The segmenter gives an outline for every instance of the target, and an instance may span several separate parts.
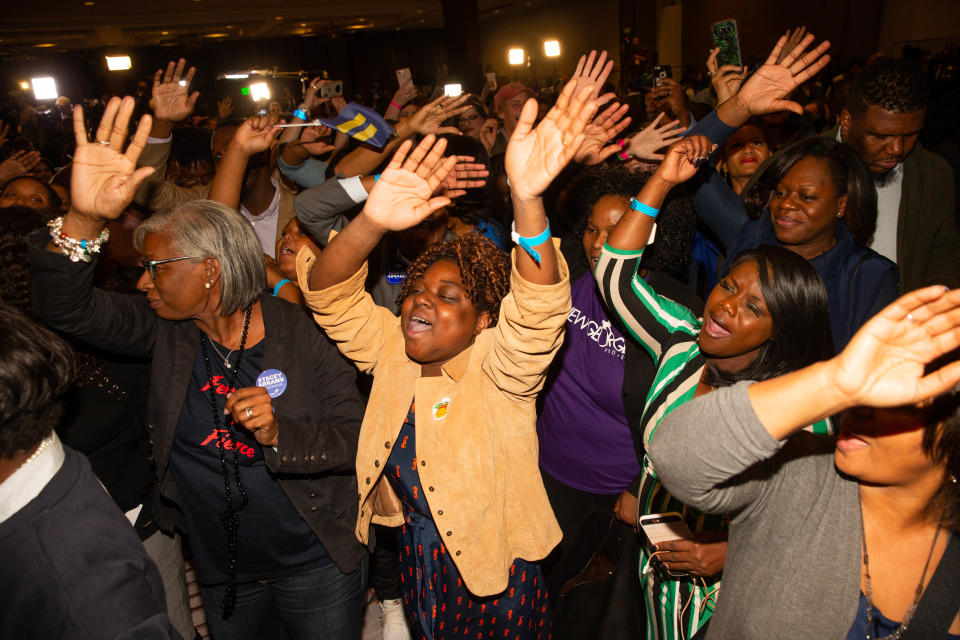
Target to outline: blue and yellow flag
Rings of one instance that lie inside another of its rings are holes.
[[[371,109],[350,101],[336,118],[322,119],[318,120],[323,124],[367,144],[380,148],[384,147],[393,130],[389,123],[379,114]]]

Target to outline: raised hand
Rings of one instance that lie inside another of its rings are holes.
[[[273,125],[280,124],[279,114],[270,114],[263,116],[255,116],[247,119],[237,130],[229,145],[248,157],[270,148],[280,130]]]
[[[533,126],[538,110],[536,100],[531,98],[525,104],[506,151],[505,166],[515,202],[537,199],[570,161],[583,142],[585,128],[598,108],[598,100],[590,97],[593,93],[593,87],[588,85],[581,88],[580,93],[575,93],[577,81],[575,77],[567,83],[554,106],[534,130]]]
[[[405,105],[417,95],[417,89],[411,78],[408,82],[398,88],[393,97],[392,101],[401,107]]]
[[[187,62],[182,58],[176,62],[170,61],[165,72],[162,68],[155,73],[152,94],[154,105],[154,118],[175,122],[182,121],[192,114],[199,96],[199,91],[189,94],[189,86],[197,69],[193,67],[188,68],[185,77],[183,73]]]
[[[804,113],[801,105],[795,102],[783,99],[796,88],[819,72],[830,61],[830,56],[825,54],[831,44],[826,40],[810,52],[806,50],[814,40],[814,34],[808,34],[785,55],[781,55],[787,42],[787,35],[781,36],[765,62],[741,87],[735,98],[736,106],[748,117],[781,111],[790,111],[800,115]]]
[[[311,112],[319,105],[329,100],[329,98],[325,98],[317,97],[317,94],[322,87],[329,82],[329,80],[325,80],[321,77],[316,77],[310,81],[305,94],[303,102]]]
[[[626,116],[629,110],[629,106],[625,104],[613,103],[591,121],[584,129],[584,139],[574,156],[575,161],[586,166],[598,165],[621,148],[616,143],[604,146],[608,142],[616,137],[629,125],[631,118]]]
[[[777,64],[780,64],[783,60],[803,39],[806,34],[806,26],[801,26],[793,30],[788,30],[786,35],[787,40],[777,59]]]
[[[460,131],[454,126],[441,126],[443,122],[458,115],[471,107],[465,103],[470,94],[464,93],[457,97],[441,96],[420,109],[408,119],[409,127],[414,131],[422,135],[433,134],[437,135],[448,134],[460,135]]]
[[[331,136],[331,129],[322,125],[316,126],[304,127],[300,139],[300,143],[305,151],[313,155],[323,155],[332,151],[337,147],[330,142]]]
[[[746,67],[741,68],[735,65],[726,65],[718,67],[717,57],[721,48],[717,47],[711,50],[707,63],[708,73],[719,104],[734,96],[741,86],[746,75]]]
[[[831,381],[846,398],[848,406],[888,407],[919,403],[946,391],[960,382],[960,359],[924,376],[927,364],[960,346],[960,290],[948,290],[940,285],[912,291],[899,298],[870,320],[857,332],[841,353],[828,363]]]
[[[453,170],[449,172],[440,185],[437,192],[450,198],[455,198],[466,194],[466,189],[482,187],[486,184],[489,172],[485,164],[474,162],[475,158],[471,156],[454,156],[456,160]]]
[[[696,174],[699,164],[704,160],[716,149],[716,145],[712,143],[704,136],[690,136],[675,143],[669,148],[662,163],[658,168],[655,175],[663,181],[671,185],[677,185],[690,179]]]
[[[428,134],[411,152],[412,140],[403,142],[371,191],[361,214],[367,221],[382,231],[398,231],[413,227],[441,208],[450,204],[450,196],[433,196],[457,162],[457,156],[443,157],[447,141]]]
[[[227,120],[234,110],[231,97],[227,96],[217,102],[218,112],[218,118],[221,122]]]
[[[589,54],[581,56],[572,79],[577,82],[573,93],[578,96],[585,87],[592,88],[588,99],[595,99],[599,98],[599,92],[609,76],[614,66],[613,60],[607,60],[607,51],[602,51],[598,57],[593,49]],[[606,94],[604,98],[611,97],[614,94]],[[601,104],[606,102],[608,100],[601,100]]]
[[[74,106],[74,129],[76,140],[76,149],[72,165],[71,182],[71,213],[77,213],[88,218],[104,221],[117,218],[131,201],[139,185],[155,171],[153,167],[136,168],[138,159],[146,144],[151,125],[150,115],[144,115],[127,150],[123,152],[130,119],[135,106],[134,98],[127,96],[122,100],[116,96],[108,102],[93,143],[87,138],[82,107]]]
[[[5,184],[8,180],[25,175],[42,160],[39,151],[30,151],[22,150],[13,153],[5,160],[0,165],[0,184]]]
[[[490,153],[495,145],[498,132],[498,122],[496,118],[487,118],[481,127],[480,134],[480,141],[484,146],[488,154]]]
[[[664,159],[664,154],[655,152],[671,144],[686,131],[686,127],[678,127],[680,120],[674,120],[665,124],[657,126],[666,115],[661,112],[651,124],[630,138],[624,150],[629,156],[648,161],[658,161]]]
[[[666,78],[661,81],[660,86],[656,87],[653,91],[654,96],[660,101],[665,102],[669,107],[671,112],[675,116],[682,122],[689,123],[689,111],[683,87],[677,82],[671,78]]]

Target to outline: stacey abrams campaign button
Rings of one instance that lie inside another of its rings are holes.
[[[268,369],[259,374],[256,381],[256,386],[265,388],[271,398],[275,398],[283,394],[287,387],[287,379],[284,373],[277,369]]]

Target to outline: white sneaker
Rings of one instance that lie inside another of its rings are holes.
[[[383,640],[411,640],[410,630],[403,609],[402,601],[399,599],[388,600],[380,601],[382,633]]]

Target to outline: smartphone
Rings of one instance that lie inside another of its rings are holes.
[[[320,97],[325,98],[330,98],[342,95],[342,89],[343,81],[330,81],[322,86],[320,89]]]
[[[496,72],[486,72],[486,78],[487,82],[492,83],[492,89],[497,89],[497,77]]]
[[[680,513],[673,512],[650,514],[640,517],[638,523],[640,528],[653,546],[663,542],[681,539],[693,539],[693,535]],[[688,572],[665,569],[668,574],[675,577],[685,577]]]
[[[396,70],[396,74],[399,88],[404,86],[404,85],[412,82],[411,72],[409,68],[402,68]]]
[[[726,19],[713,24],[711,28],[714,46],[720,48],[717,58],[717,66],[734,65],[732,66],[742,67],[742,60],[737,25],[735,19]]]
[[[461,84],[455,83],[451,84],[444,84],[444,95],[447,97],[455,97],[460,96],[462,92],[462,88]]]
[[[654,67],[652,72],[653,78],[654,86],[658,87],[662,85],[664,80],[672,78],[672,69],[670,65],[659,65]]]

